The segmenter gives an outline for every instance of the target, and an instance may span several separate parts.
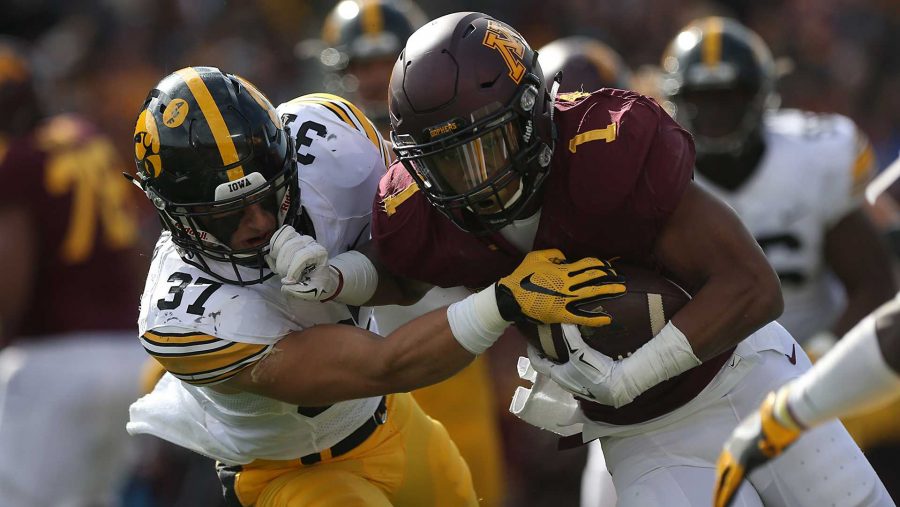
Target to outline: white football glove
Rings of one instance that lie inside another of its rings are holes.
[[[528,356],[532,366],[536,371],[551,378],[566,390],[580,397],[587,398],[602,404],[618,408],[633,401],[636,395],[629,392],[621,366],[621,362],[591,348],[585,343],[577,326],[572,324],[562,324],[563,340],[569,352],[568,362],[556,363],[544,357],[538,349],[530,345],[528,347]]]
[[[310,301],[324,301],[333,296],[340,282],[339,272],[328,264],[328,251],[312,237],[299,233],[291,225],[284,225],[274,233],[270,241],[270,250],[265,259],[272,271],[281,276],[282,293],[292,297]]]

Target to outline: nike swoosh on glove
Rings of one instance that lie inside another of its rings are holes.
[[[563,363],[556,363],[543,356],[537,348],[529,346],[528,356],[533,368],[538,372],[549,377],[566,390],[574,394],[600,403],[618,408],[632,402],[635,397],[627,388],[620,362],[602,353],[591,348],[585,343],[577,326],[570,324],[563,324],[561,328],[563,332],[563,340],[569,352],[569,359]]]
[[[504,320],[515,321],[526,318],[542,324],[569,323],[598,327],[610,324],[610,319],[608,315],[582,310],[578,305],[619,296],[626,292],[624,279],[618,275],[609,263],[599,259],[588,257],[569,263],[558,248],[529,252],[520,265],[509,275],[500,279],[495,285],[498,307]]]

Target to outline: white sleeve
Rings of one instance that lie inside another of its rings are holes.
[[[900,311],[900,301],[895,299],[861,321],[839,341],[835,347],[821,358],[810,370],[794,381],[790,389],[789,406],[793,415],[806,426],[812,426],[836,417],[841,417],[878,406],[891,400],[900,394],[900,375],[885,362],[876,331],[876,321],[879,314],[888,311]]]

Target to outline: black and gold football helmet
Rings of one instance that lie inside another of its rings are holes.
[[[137,182],[156,208],[163,225],[181,251],[184,260],[220,280],[244,285],[260,282],[272,276],[263,258],[268,250],[268,236],[258,238],[251,247],[234,246],[232,239],[248,209],[257,205],[272,216],[273,231],[283,224],[293,224],[299,211],[296,152],[272,105],[264,95],[245,79],[210,67],[190,67],[176,71],[160,81],[148,95],[138,115],[134,136]]]
[[[394,60],[404,46],[408,37],[418,28],[425,23],[427,18],[418,6],[407,0],[340,0],[327,16],[322,29],[322,40],[331,52],[324,54],[322,60],[326,65],[340,69],[346,67],[350,61],[386,57]]]
[[[758,134],[764,112],[773,102],[777,74],[775,62],[769,49],[758,35],[733,19],[718,17],[707,17],[693,21],[677,34],[662,57],[662,93],[674,109],[674,117],[694,135],[698,156],[736,154],[742,151],[749,137]]]

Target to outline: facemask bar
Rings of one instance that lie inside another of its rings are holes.
[[[549,171],[552,149],[542,142],[535,142],[533,111],[537,100],[543,100],[536,86],[530,85],[524,87],[508,106],[500,108],[495,112],[452,134],[427,143],[417,144],[411,136],[391,133],[394,150],[430,202],[461,229],[476,234],[487,234],[513,222],[538,193],[530,190],[538,188]],[[429,166],[427,159],[475,141],[494,131],[500,131],[509,163],[505,167],[495,168],[484,182],[462,192],[455,190],[443,175]],[[498,204],[498,211],[486,214],[479,213],[479,203],[489,200]],[[519,179],[519,190],[503,203],[502,190]],[[510,123],[514,124],[514,128],[504,128]],[[531,76],[532,81],[539,82],[536,76]],[[516,134],[517,139],[509,138]]]
[[[213,234],[202,223],[205,219],[228,213],[241,213],[248,207],[268,199],[274,199],[277,228],[284,224],[293,225],[299,208],[299,191],[296,160],[288,156],[284,170],[254,192],[212,203],[190,203],[178,204],[167,201],[150,189],[144,189],[153,204],[157,207],[164,228],[171,231],[173,242],[185,251],[184,260],[221,281],[243,285],[259,283],[273,276],[264,260],[268,251],[268,244],[239,250],[234,250]],[[234,279],[219,274],[209,265],[208,260],[231,264]],[[257,271],[255,277],[245,277],[242,270],[251,269]]]

